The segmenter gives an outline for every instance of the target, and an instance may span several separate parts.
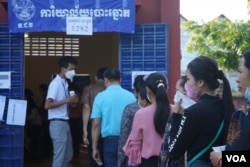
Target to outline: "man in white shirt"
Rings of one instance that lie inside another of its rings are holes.
[[[66,167],[68,166],[73,154],[72,147],[72,139],[69,125],[68,120],[69,120],[68,111],[68,106],[69,104],[78,102],[78,98],[77,95],[69,96],[68,88],[68,84],[66,78],[72,80],[75,74],[75,70],[77,62],[74,57],[70,56],[62,56],[59,61],[60,72],[56,76],[51,82],[48,89],[45,105],[45,109],[48,109],[48,118],[50,122],[49,128],[51,137],[53,142],[53,151],[54,153],[52,167]]]

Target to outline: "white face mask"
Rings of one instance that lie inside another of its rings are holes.
[[[72,83],[73,78],[75,75],[75,70],[68,70],[65,74],[65,76],[68,80],[69,78]]]

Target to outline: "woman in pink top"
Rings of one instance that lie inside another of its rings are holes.
[[[170,114],[170,106],[168,97],[166,92],[167,88],[167,82],[166,78],[163,74],[155,72],[149,75],[146,80],[147,90],[147,94],[148,98],[151,103],[148,107],[139,109],[136,113],[133,121],[132,130],[123,149],[125,153],[128,158],[128,166],[134,166],[138,165],[141,167],[156,167],[158,163],[158,158],[165,128],[166,122]]]

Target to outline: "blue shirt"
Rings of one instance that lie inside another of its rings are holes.
[[[101,135],[102,137],[113,136],[119,136],[120,134],[120,130],[121,118],[124,110],[127,105],[136,101],[134,94],[124,89],[119,85],[112,85],[105,88],[107,89],[103,91],[99,93],[98,93],[94,100],[93,108],[92,109],[91,118],[100,118],[101,120]]]

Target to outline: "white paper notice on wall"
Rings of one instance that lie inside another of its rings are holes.
[[[131,78],[132,76],[131,80],[132,90],[134,88],[133,85],[135,79],[138,75],[142,75],[147,76],[154,72],[157,72],[155,71],[132,71],[132,73]]]
[[[9,99],[8,109],[7,114],[7,119],[6,124],[11,125],[18,125],[23,126],[25,125],[26,111],[27,105],[27,101],[25,100],[19,100],[13,99]]]
[[[92,17],[67,17],[66,20],[66,34],[69,35],[92,35],[93,33],[93,21]]]
[[[9,71],[7,72],[0,72],[0,89],[10,89],[11,87],[11,72]]]
[[[5,96],[0,96],[0,121],[3,121],[4,107],[5,109],[6,97]]]

